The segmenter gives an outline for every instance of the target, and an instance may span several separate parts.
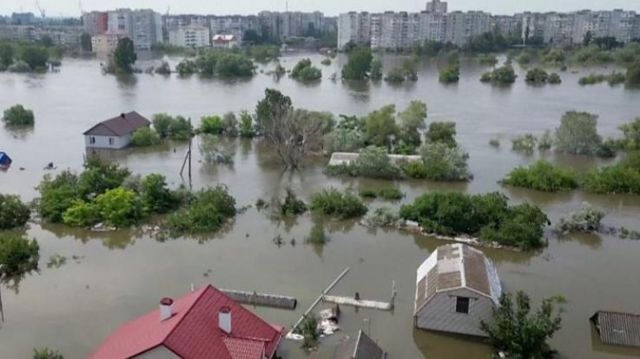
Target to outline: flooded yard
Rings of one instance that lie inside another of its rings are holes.
[[[491,348],[477,341],[413,329],[413,315],[416,268],[436,247],[446,242],[397,230],[371,230],[353,222],[332,221],[307,214],[292,222],[274,220],[268,212],[249,208],[218,234],[196,238],[182,238],[161,242],[134,231],[96,233],[55,225],[30,225],[27,234],[40,242],[40,271],[1,288],[5,319],[0,325],[0,359],[29,357],[34,347],[57,347],[67,358],[84,358],[119,324],[154,309],[162,296],[180,297],[192,287],[210,283],[221,288],[277,293],[297,297],[300,305],[296,312],[252,307],[271,322],[291,326],[310,303],[346,266],[352,269],[331,293],[350,296],[357,292],[366,299],[388,301],[394,279],[398,290],[394,312],[343,308],[342,331],[323,341],[319,352],[306,354],[296,342],[285,342],[279,351],[286,358],[331,358],[340,338],[365,330],[393,358],[487,358]],[[611,69],[581,69],[562,73],[562,86],[528,87],[519,68],[519,80],[509,88],[492,87],[477,81],[484,68],[471,64],[463,64],[460,84],[449,86],[439,85],[435,64],[422,65],[419,82],[401,85],[348,83],[326,79],[345,61],[339,57],[332,66],[323,66],[323,82],[305,85],[285,77],[277,81],[263,72],[248,80],[230,81],[192,77],[139,75],[128,80],[100,74],[98,61],[65,59],[60,72],[40,75],[0,74],[0,110],[19,103],[35,111],[36,123],[32,130],[18,132],[0,127],[0,150],[10,153],[14,161],[10,172],[0,172],[1,192],[21,195],[25,201],[37,197],[35,188],[45,173],[54,174],[66,168],[81,169],[85,153],[83,132],[98,122],[133,109],[146,117],[162,112],[191,117],[196,125],[202,115],[254,109],[268,87],[276,88],[291,97],[295,107],[360,116],[391,102],[401,109],[412,100],[425,101],[429,108],[429,120],[449,120],[457,122],[458,140],[469,153],[473,182],[450,184],[401,180],[395,183],[407,196],[396,207],[432,190],[452,190],[476,193],[503,191],[513,202],[530,201],[541,207],[554,222],[586,201],[606,211],[605,224],[640,230],[640,197],[631,196],[597,196],[576,192],[553,194],[505,188],[496,183],[515,166],[534,162],[539,155],[529,157],[511,152],[510,139],[526,132],[538,134],[558,126],[562,114],[573,109],[599,114],[598,130],[603,136],[619,134],[616,127],[640,115],[640,92],[604,85],[580,87],[577,78],[591,72],[605,72]],[[538,252],[522,253],[496,249],[482,249],[496,264],[503,285],[508,291],[523,289],[536,300],[559,294],[567,299],[562,328],[551,341],[560,358],[615,358],[639,356],[640,352],[600,345],[587,319],[597,310],[640,312],[640,279],[637,275],[640,242],[596,235],[574,235],[563,238],[549,237],[549,246]],[[306,201],[315,192],[330,186],[355,189],[389,186],[389,181],[327,177],[322,172],[329,158],[313,159],[297,173],[282,172],[273,153],[259,141],[231,140],[224,142],[235,153],[233,166],[211,166],[202,162],[197,139],[194,145],[193,188],[226,184],[240,206],[251,205],[259,198],[268,200],[282,195],[289,186]],[[110,156],[136,173],[145,174],[156,172],[165,175],[172,187],[184,183],[179,174],[187,145],[172,144],[155,148],[122,150]],[[583,170],[605,161],[548,153],[551,161]],[[330,240],[324,247],[304,243],[314,225],[323,222]],[[54,253],[67,257],[67,263],[59,267],[45,265]],[[284,57],[283,65],[290,69],[301,56]],[[496,137],[503,139],[499,150],[488,145],[489,140]],[[272,239],[280,234],[284,242],[278,246]],[[51,161],[58,169],[42,169]],[[387,67],[397,59],[385,58]],[[321,57],[312,55],[314,63],[320,63]],[[372,208],[383,204],[373,201]]]

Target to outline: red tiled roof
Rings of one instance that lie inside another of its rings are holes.
[[[187,359],[215,358],[220,359],[263,359],[263,351],[268,358],[272,357],[283,335],[283,328],[273,326],[263,320],[231,299],[224,293],[209,285],[176,300],[173,305],[174,317],[161,322],[159,309],[153,311],[123,325],[109,337],[105,341],[89,358],[96,359],[109,359],[132,358],[142,353],[160,346],[164,346],[182,358]],[[231,307],[231,334],[224,333],[218,326],[218,313],[222,307]]]
[[[97,124],[85,132],[84,135],[109,136],[122,136],[133,133],[139,128],[148,126],[152,123],[147,119],[135,111],[133,111],[104,121]]]

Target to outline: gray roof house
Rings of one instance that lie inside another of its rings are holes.
[[[640,314],[625,313],[610,311],[597,311],[591,318],[596,327],[598,333],[603,344],[627,346],[636,347],[640,347]]]
[[[334,359],[385,359],[387,356],[385,352],[368,336],[360,329],[357,338],[352,338],[344,342],[338,347],[334,356]]]
[[[118,149],[124,148],[130,144],[132,135],[137,129],[150,126],[151,122],[137,112],[133,111],[128,113],[123,113],[118,116],[99,123],[88,130],[84,132],[85,140],[85,144],[87,148],[95,148]]]
[[[476,336],[487,336],[480,329],[480,321],[491,321],[493,314],[493,309],[499,305],[499,299],[502,293],[501,284],[495,266],[480,250],[460,243],[439,246],[422,264],[417,271],[414,318],[416,327],[423,329]]]

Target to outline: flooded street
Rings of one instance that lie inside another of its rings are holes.
[[[287,358],[332,358],[335,346],[345,334],[354,335],[361,327],[389,353],[389,358],[488,358],[490,347],[464,338],[414,330],[412,318],[416,268],[442,241],[395,230],[372,231],[356,223],[323,220],[331,240],[323,247],[306,244],[304,239],[321,219],[308,213],[293,223],[274,221],[267,212],[250,208],[219,234],[203,238],[183,238],[161,242],[132,232],[96,233],[54,225],[31,225],[27,234],[40,242],[40,272],[28,275],[17,285],[0,287],[6,320],[0,324],[0,358],[27,358],[35,346],[56,348],[68,358],[84,358],[117,326],[155,308],[162,296],[180,297],[193,285],[211,284],[224,288],[276,293],[298,297],[299,307],[295,312],[260,308],[254,309],[272,322],[291,326],[301,313],[346,266],[352,270],[331,293],[388,301],[394,279],[399,293],[393,313],[343,308],[342,331],[324,341],[319,353],[305,354],[296,342],[285,342],[280,351]],[[599,114],[598,127],[602,136],[619,135],[618,126],[640,115],[640,92],[604,85],[580,87],[577,78],[593,72],[611,72],[602,68],[563,72],[561,86],[528,87],[523,81],[524,73],[517,67],[519,79],[511,88],[492,87],[477,81],[485,68],[463,63],[459,85],[440,85],[435,64],[423,64],[418,82],[394,86],[384,83],[345,83],[326,79],[342,66],[340,57],[330,66],[322,66],[323,82],[305,85],[285,77],[277,81],[263,72],[248,80],[229,81],[191,77],[140,75],[126,81],[101,74],[98,60],[65,59],[59,73],[36,75],[0,73],[0,111],[19,103],[34,111],[36,124],[32,130],[18,132],[0,127],[0,150],[8,152],[14,161],[10,172],[0,172],[1,192],[21,195],[25,201],[38,196],[35,188],[45,173],[54,174],[66,168],[81,169],[84,155],[83,132],[98,122],[133,109],[148,117],[160,112],[191,117],[197,126],[202,115],[254,109],[267,87],[276,88],[292,98],[295,107],[359,116],[392,102],[401,110],[412,100],[425,101],[430,109],[427,121],[448,120],[457,122],[458,141],[470,154],[470,169],[476,178],[467,184],[448,184],[419,181],[396,181],[407,197],[392,206],[399,206],[430,190],[455,190],[479,193],[502,190],[513,202],[532,201],[541,207],[554,222],[586,201],[608,212],[604,224],[640,230],[640,196],[595,196],[577,192],[550,194],[501,187],[497,182],[516,165],[531,163],[539,157],[512,153],[510,139],[526,132],[538,135],[558,127],[562,114],[573,109]],[[551,236],[548,247],[539,252],[523,253],[491,249],[482,249],[495,262],[504,287],[509,291],[526,290],[535,300],[561,294],[567,301],[561,329],[551,341],[560,358],[619,358],[640,356],[640,352],[600,345],[587,319],[597,310],[640,312],[639,242],[595,235],[575,235],[560,239]],[[227,185],[240,207],[281,195],[289,186],[307,201],[312,193],[329,186],[357,189],[392,185],[389,181],[331,178],[322,173],[328,159],[313,159],[300,173],[283,173],[270,150],[257,141],[230,140],[225,144],[234,150],[234,165],[216,167],[202,163],[197,140],[194,144],[193,188],[221,184]],[[140,175],[155,172],[165,175],[173,187],[182,183],[179,172],[187,145],[173,144],[158,148],[132,149],[113,153],[111,157]],[[548,153],[551,161],[583,170],[605,161]],[[48,258],[56,253],[67,257],[67,263],[58,268],[47,268]],[[282,64],[290,69],[301,56],[283,57]],[[487,142],[495,137],[502,138],[500,149],[492,148]],[[52,172],[42,169],[51,161],[58,168]],[[278,234],[285,240],[281,247],[272,241]],[[319,66],[321,57],[312,54],[313,62]],[[386,58],[386,68],[398,59]],[[372,207],[384,204],[374,201]]]

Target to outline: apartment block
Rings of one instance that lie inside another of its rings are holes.
[[[177,28],[169,30],[169,43],[174,46],[197,48],[209,47],[211,44],[211,39],[209,27],[197,25],[187,25],[185,26],[181,26]]]

